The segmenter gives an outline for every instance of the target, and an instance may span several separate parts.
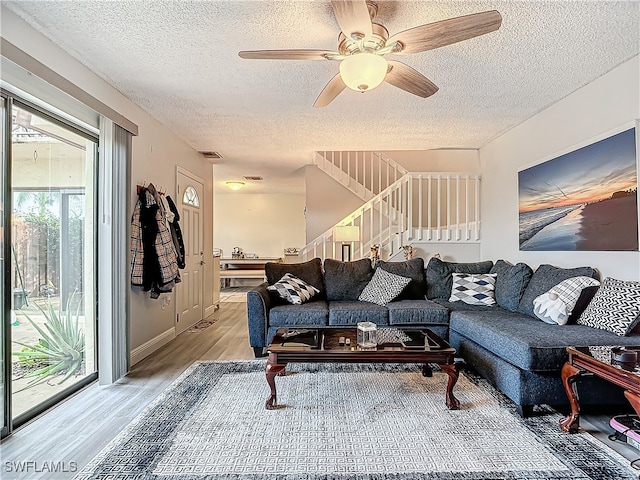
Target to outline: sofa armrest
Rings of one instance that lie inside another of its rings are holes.
[[[250,345],[255,348],[266,347],[269,318],[269,311],[271,308],[271,301],[267,287],[268,284],[266,282],[248,291],[247,296],[248,325]]]

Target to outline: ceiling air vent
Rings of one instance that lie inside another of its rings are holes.
[[[244,179],[250,181],[262,181],[263,179],[263,177],[259,176],[244,176]]]
[[[222,155],[220,153],[213,151],[200,151],[199,153],[203,155],[205,158],[210,159],[218,159],[222,158]]]

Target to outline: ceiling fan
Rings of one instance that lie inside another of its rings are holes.
[[[502,19],[500,13],[495,10],[457,17],[411,28],[391,36],[384,26],[374,21],[379,7],[372,0],[332,0],[333,9],[341,31],[338,37],[338,51],[305,49],[240,51],[239,56],[246,59],[315,60],[340,60],[339,72],[327,84],[314,103],[314,107],[323,107],[329,104],[347,87],[362,92],[375,88],[384,81],[415,95],[425,98],[436,93],[438,87],[420,73],[406,64],[383,58],[388,54],[406,55],[425,51],[452,44],[494,31],[500,27]]]

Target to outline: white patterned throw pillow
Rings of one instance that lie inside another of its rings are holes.
[[[474,274],[452,273],[453,280],[452,291],[449,300],[451,302],[461,301],[471,305],[482,305],[491,306],[496,304],[495,297],[495,285],[497,274]]]
[[[610,331],[620,336],[627,336],[636,325],[640,311],[640,282],[632,281],[623,281],[607,277],[603,281],[601,286],[588,306],[576,322],[578,324]]]
[[[381,268],[376,268],[373,277],[363,290],[358,299],[361,301],[371,302],[383,306],[385,306],[399,295],[410,282],[411,278],[405,277],[388,272]]]
[[[583,276],[579,276],[566,279],[553,287],[548,291],[540,295],[533,300],[534,310],[534,314],[540,319],[547,323],[551,324],[566,325],[570,316],[583,289],[590,286],[599,286],[600,282],[591,277]]]
[[[319,293],[318,289],[289,273],[286,273],[279,281],[274,284],[267,287],[268,290],[276,292],[280,297],[292,304],[302,304],[309,300],[314,296]]]

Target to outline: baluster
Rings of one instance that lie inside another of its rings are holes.
[[[419,233],[418,234],[420,242],[423,240],[423,227],[424,229],[423,222],[423,178],[421,174],[418,177],[418,229]]]

